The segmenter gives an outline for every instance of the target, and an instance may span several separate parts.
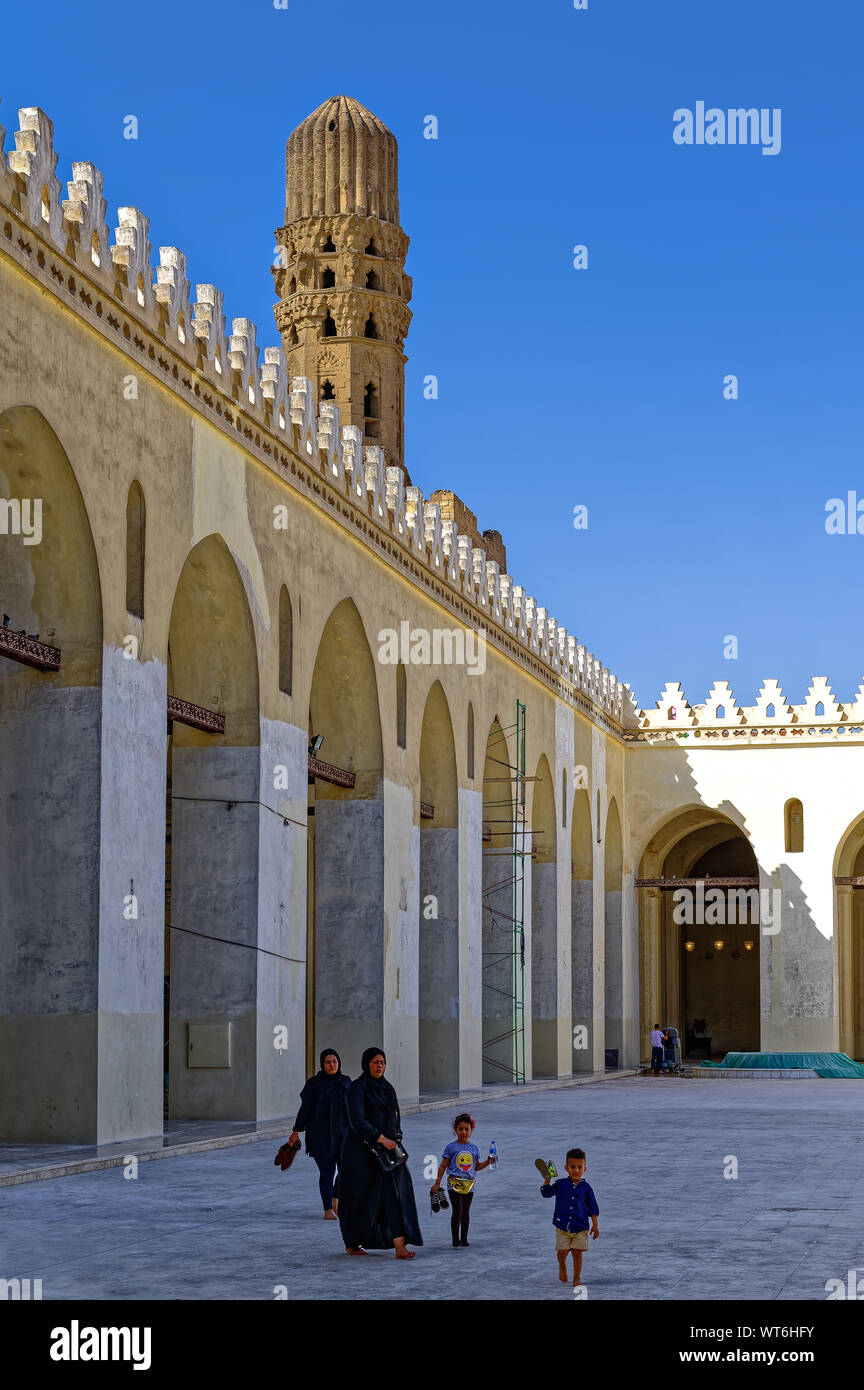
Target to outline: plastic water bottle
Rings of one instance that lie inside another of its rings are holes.
[[[493,1139],[490,1145],[489,1151],[490,1167],[493,1169],[497,1168],[498,1164],[498,1154],[497,1143]]]

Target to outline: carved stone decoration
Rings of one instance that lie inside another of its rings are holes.
[[[223,310],[223,294],[215,285],[199,284],[196,288],[196,301],[194,307],[193,330],[195,338],[199,341],[201,353],[204,359],[219,364],[216,370],[224,375],[226,366],[225,320]]]
[[[272,423],[275,428],[280,428],[280,416],[285,428],[288,421],[288,380],[283,353],[281,347],[265,347],[264,360],[261,371],[261,392],[265,399],[270,402],[272,413]]]
[[[342,426],[343,456],[346,478],[349,482],[349,493],[359,505],[365,505],[366,496],[365,483],[365,474],[362,455],[362,431],[355,425]]]
[[[234,318],[232,322],[232,333],[230,337],[228,354],[232,369],[240,374],[241,403],[245,405],[247,401],[251,404],[255,404],[258,373],[258,359],[257,332],[256,325],[248,318]]]
[[[156,281],[154,285],[154,293],[158,303],[165,306],[170,327],[175,331],[181,330],[185,342],[190,332],[192,315],[189,296],[191,286],[187,276],[186,256],[177,247],[159,247],[160,263],[156,270]]]
[[[393,513],[393,527],[396,534],[404,537],[407,533],[407,524],[404,474],[403,470],[395,466],[390,466],[385,469],[386,481],[386,494],[388,510]]]
[[[364,450],[364,457],[366,488],[372,505],[373,515],[380,519],[386,515],[385,509],[386,501],[383,451],[377,446],[366,446]]]
[[[321,402],[318,426],[318,444],[323,466],[328,476],[340,483],[344,475],[339,408],[333,401]]]
[[[125,285],[129,304],[137,302],[140,307],[146,308],[154,304],[153,273],[151,265],[151,245],[149,239],[149,218],[135,207],[118,208],[118,225],[115,235],[116,239],[110,250],[120,283]]]
[[[62,202],[63,213],[67,223],[77,228],[78,237],[77,262],[82,269],[96,268],[107,272],[111,263],[109,252],[109,233],[106,217],[107,204],[103,194],[103,175],[97,167],[88,162],[77,162],[73,164],[73,180],[67,183],[68,199]]]
[[[9,154],[9,168],[23,180],[25,191],[24,203],[31,226],[48,236],[60,250],[65,250],[60,202],[60,182],[56,175],[57,155],[53,147],[54,124],[39,107],[18,109],[20,129],[15,132],[15,150]]]
[[[303,454],[314,456],[317,448],[317,432],[315,412],[314,384],[306,377],[296,376],[292,378],[290,400],[290,417],[297,441],[298,450]]]

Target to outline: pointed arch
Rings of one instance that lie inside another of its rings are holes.
[[[381,1038],[384,1013],[384,881],[383,744],[376,666],[361,616],[352,599],[346,597],[333,609],[322,632],[314,665],[309,704],[309,732],[323,737],[320,758],[354,775],[354,787],[339,786],[316,777],[310,791],[307,839],[308,892],[307,899],[307,1063],[313,1063],[321,1046],[334,1046],[341,1054],[345,1071],[357,1075],[361,1053],[371,1037]]]

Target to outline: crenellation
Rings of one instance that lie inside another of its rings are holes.
[[[196,299],[193,308],[193,333],[199,345],[199,370],[204,370],[206,365],[211,362],[215,364],[215,372],[224,379],[222,366],[226,354],[225,333],[225,319],[223,309],[223,294],[217,287],[207,284],[198,284],[196,288]]]
[[[313,383],[307,378],[295,375],[291,381],[291,390],[289,402],[290,416],[296,443],[297,452],[304,456],[315,456],[317,448],[317,426]]]
[[[322,468],[327,476],[341,484],[344,480],[344,471],[339,408],[334,401],[321,402],[317,430],[319,454]]]
[[[90,162],[75,162],[72,167],[73,180],[67,183],[68,198],[62,202],[63,217],[74,235],[67,239],[67,252],[72,241],[71,253],[81,269],[100,272],[108,279],[110,266],[109,247],[110,236],[107,220],[107,203],[103,195],[103,176],[101,171]]]
[[[53,147],[54,124],[39,107],[18,109],[20,129],[14,135],[16,149],[9,154],[8,167],[18,178],[20,191],[24,194],[22,208],[34,229],[41,231],[61,250],[65,249],[60,201],[60,182],[56,175],[57,155]]]
[[[358,426],[345,424],[342,429],[343,457],[348,494],[357,505],[365,506],[366,497],[364,468],[362,458],[362,432]]]
[[[118,225],[115,231],[115,243],[110,246],[110,253],[115,269],[115,293],[127,307],[137,302],[139,308],[146,310],[155,303],[151,257],[152,248],[149,238],[149,218],[138,209],[131,207],[120,207],[118,211]]]
[[[793,711],[793,721],[805,724],[836,723],[847,720],[846,710],[836,701],[826,677],[813,677],[804,704],[791,707]]]
[[[431,567],[443,573],[446,567],[446,560],[443,553],[442,545],[440,508],[436,503],[425,502],[423,509],[426,547]]]
[[[391,515],[394,532],[403,538],[407,539],[407,522],[405,488],[405,477],[403,469],[392,464],[385,469],[387,506]]]
[[[366,487],[372,514],[379,521],[387,516],[384,465],[384,455],[381,447],[372,445],[364,447],[364,459]]]
[[[764,682],[754,705],[743,709],[747,723],[758,723],[775,722],[779,724],[791,724],[798,721],[791,705],[786,701],[778,680],[772,678]]]
[[[258,399],[258,360],[259,354],[256,325],[248,318],[234,318],[232,322],[232,331],[229,342],[228,355],[233,370],[237,376],[237,386],[241,403],[255,405]]]
[[[283,350],[279,347],[266,347],[261,373],[261,392],[265,401],[269,402],[271,414],[271,427],[285,429],[289,420],[288,405],[288,379]]]

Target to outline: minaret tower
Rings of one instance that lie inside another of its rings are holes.
[[[311,378],[319,402],[331,399],[339,406],[341,423],[360,426],[365,444],[382,446],[387,464],[404,467],[404,341],[410,321],[411,280],[403,268],[409,240],[399,225],[397,147],[393,134],[370,112],[351,97],[341,95],[328,99],[292,133],[286,147],[286,224],[276,232],[281,264],[273,270],[279,302],[274,308],[290,374]]]

